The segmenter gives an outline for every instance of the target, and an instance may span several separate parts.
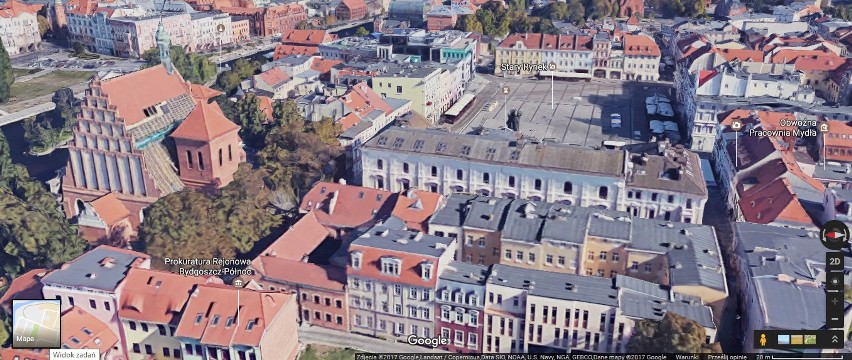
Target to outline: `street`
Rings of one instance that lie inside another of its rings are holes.
[[[372,353],[446,353],[442,350],[434,349],[406,344],[389,340],[380,339],[357,334],[333,330],[320,327],[305,325],[298,328],[300,342],[310,344],[317,344],[354,349]]]

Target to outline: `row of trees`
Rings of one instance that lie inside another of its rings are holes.
[[[217,74],[216,65],[209,60],[207,56],[201,55],[194,53],[187,53],[181,46],[172,46],[170,52],[170,56],[172,63],[177,71],[181,74],[184,79],[197,84],[203,84],[215,78]],[[142,57],[148,67],[160,64],[158,49],[154,48],[145,52]]]
[[[39,181],[30,178],[26,169],[22,166],[13,164],[9,155],[10,149],[5,137],[0,132],[0,210],[0,232],[2,240],[0,248],[0,276],[14,278],[29,269],[54,267],[79,255],[85,250],[86,242],[77,235],[77,230],[69,224],[55,199]]]
[[[9,55],[4,45],[0,41],[0,103],[6,103],[11,97],[11,87],[14,81],[14,76]]]
[[[68,140],[72,137],[72,129],[76,122],[75,116],[79,102],[74,96],[73,91],[68,88],[63,88],[55,92],[52,101],[56,104],[56,108],[49,112],[42,113],[24,120],[23,124],[25,140],[31,153],[39,153],[48,151]]]

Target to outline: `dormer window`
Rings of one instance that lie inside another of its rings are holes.
[[[356,269],[360,269],[361,267],[362,253],[358,251],[351,253],[351,263],[352,267]]]
[[[421,264],[421,275],[423,280],[431,280],[432,276],[433,263],[425,262]]]
[[[390,257],[385,257],[381,259],[381,272],[386,275],[396,276],[400,276],[401,263],[401,259]]]

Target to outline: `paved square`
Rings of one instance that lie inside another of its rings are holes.
[[[506,79],[485,75],[488,82],[478,94],[477,105],[496,100],[499,105],[492,111],[483,111],[481,106],[471,109],[452,128],[459,132],[467,132],[476,127],[495,128],[506,126],[506,114],[513,109],[519,109],[522,113],[520,128],[522,134],[542,139],[552,139],[559,142],[590,147],[600,146],[604,140],[632,141],[634,132],[640,131],[642,141],[648,141],[650,135],[645,113],[645,97],[655,94],[668,95],[670,84],[654,84],[594,79],[590,82],[554,81],[551,100],[551,79],[530,80],[526,79]],[[621,128],[613,128],[610,123],[610,113],[620,113],[623,119]],[[507,107],[502,91],[503,86],[509,86],[510,94],[505,97],[508,101]]]

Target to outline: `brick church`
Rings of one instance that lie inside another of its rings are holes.
[[[92,243],[113,241],[115,236],[127,239],[143,220],[143,210],[161,197],[187,188],[204,191],[220,188],[231,182],[240,162],[244,162],[246,156],[240,145],[239,126],[228,120],[215,102],[211,104],[210,99],[221,92],[185,81],[172,65],[169,52],[170,40],[161,23],[156,36],[161,61],[160,65],[112,78],[94,77],[85,92],[72,141],[69,145],[69,158],[62,184],[64,211],[69,218],[77,216],[81,234]]]

